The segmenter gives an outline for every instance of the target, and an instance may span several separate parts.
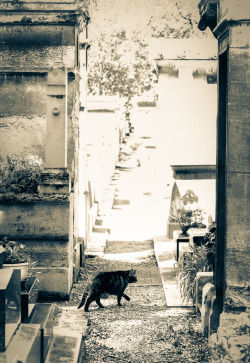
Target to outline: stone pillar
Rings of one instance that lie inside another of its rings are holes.
[[[228,19],[228,15],[222,16],[219,23],[214,31],[218,39],[219,65],[223,82],[219,82],[219,106],[218,125],[219,131],[225,134],[219,139],[224,145],[223,150],[217,145],[221,153],[219,157],[224,168],[222,175],[225,189],[221,204],[219,195],[217,208],[218,212],[221,207],[224,212],[223,220],[225,226],[222,226],[224,233],[220,238],[224,238],[224,281],[225,287],[224,308],[242,308],[248,306],[250,303],[246,289],[250,279],[249,236],[249,227],[250,223],[249,212],[249,196],[248,192],[249,182],[249,99],[250,83],[247,75],[249,71],[250,61],[249,36],[249,21],[241,21],[241,15],[248,16],[244,19],[250,19],[250,9],[246,2],[238,2],[238,8],[233,6],[236,12],[232,14],[231,2],[220,3],[220,16],[227,10],[232,17]]]
[[[218,95],[219,99],[217,129],[217,201],[216,213],[217,219],[217,250],[216,273],[216,301],[214,305],[221,314],[223,310],[223,318],[225,323],[227,313],[243,311],[250,306],[249,291],[250,267],[249,246],[249,227],[250,223],[249,212],[249,100],[250,88],[249,73],[250,59],[249,36],[250,9],[248,0],[224,0],[217,1],[217,6],[215,0],[202,0],[199,5],[201,18],[200,29],[204,31],[207,25],[213,32],[218,41],[219,69]]]
[[[67,168],[67,72],[66,68],[52,68],[48,73],[48,85],[47,108],[47,118],[46,137],[45,160],[45,168]]]

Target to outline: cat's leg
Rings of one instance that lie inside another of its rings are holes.
[[[117,296],[118,306],[122,306],[121,301],[121,299],[123,295],[123,293]]]
[[[101,304],[100,297],[96,298],[95,300],[97,304],[100,308],[104,308],[105,307]]]
[[[124,293],[123,294],[122,296],[128,301],[130,301],[130,297]]]
[[[90,296],[87,300],[84,308],[85,312],[88,312],[89,310],[88,311],[90,304],[95,300]]]

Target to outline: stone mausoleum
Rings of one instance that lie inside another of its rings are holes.
[[[199,28],[202,32],[210,28],[218,42],[218,105],[217,128],[217,179],[216,193],[217,251],[215,280],[216,296],[213,302],[211,314],[211,332],[217,331],[210,339],[213,346],[213,360],[241,362],[246,357],[249,346],[249,308],[250,304],[249,295],[250,266],[249,253],[249,114],[249,92],[250,80],[249,76],[250,54],[249,46],[250,38],[250,5],[248,0],[202,0],[199,4],[200,19]]]
[[[84,1],[70,0],[61,1],[43,0],[38,2],[28,0],[26,1],[1,1],[0,6],[0,124],[1,128],[0,143],[0,157],[3,162],[9,152],[14,156],[24,158],[31,155],[42,159],[44,167],[41,177],[39,193],[26,193],[2,192],[0,198],[0,223],[1,237],[6,235],[9,239],[24,242],[31,253],[32,261],[36,262],[34,270],[39,273],[39,298],[68,298],[73,280],[73,275],[77,275],[82,245],[78,243],[79,149],[79,123],[80,111],[84,109],[84,105],[80,103],[80,98],[84,99],[84,91],[80,92],[80,73],[85,74],[86,54],[84,47],[86,28],[89,19]]]

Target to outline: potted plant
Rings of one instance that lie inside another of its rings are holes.
[[[206,225],[202,223],[203,219],[203,211],[198,205],[198,198],[192,190],[187,190],[184,196],[177,198],[172,202],[171,206],[170,215],[171,219],[179,223],[183,236],[187,236],[188,229],[193,228],[206,228]]]
[[[2,263],[2,268],[21,269],[21,279],[22,281],[27,277],[30,259],[30,257],[26,249],[24,244],[21,244],[14,241],[8,241],[8,237],[4,237],[2,242],[2,246],[1,247],[2,253],[5,253],[5,257],[3,265]]]

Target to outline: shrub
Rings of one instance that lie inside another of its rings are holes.
[[[205,244],[194,248],[190,247],[191,250],[190,253],[183,254],[180,258],[179,265],[179,272],[177,276],[177,279],[181,295],[183,301],[188,301],[191,299],[195,302],[195,280],[197,272],[205,272],[214,270],[215,246],[215,232],[216,228],[214,224],[209,230],[209,231],[204,238]]]
[[[38,191],[38,187],[42,170],[42,160],[36,156],[29,156],[24,158],[20,157],[15,157],[10,154],[8,154],[5,162],[0,163],[0,178],[1,184],[5,190],[10,191],[17,193],[35,193]]]

